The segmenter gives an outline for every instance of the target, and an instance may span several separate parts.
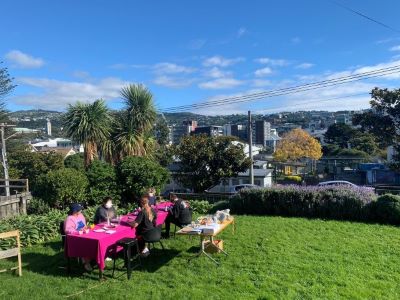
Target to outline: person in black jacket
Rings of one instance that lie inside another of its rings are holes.
[[[112,199],[111,197],[107,197],[103,199],[102,204],[96,211],[94,219],[94,223],[97,224],[105,222],[107,222],[107,219],[112,219],[116,217],[116,211],[114,207],[113,206]]]
[[[170,198],[171,200],[174,204],[172,208],[170,208],[170,212],[167,217],[165,222],[166,236],[168,239],[170,232],[170,224],[172,223],[179,227],[183,227],[191,223],[192,221],[192,210],[188,202],[178,198],[177,195],[171,193]]]

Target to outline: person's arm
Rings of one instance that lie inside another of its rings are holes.
[[[172,209],[172,213],[173,217],[177,219],[178,217],[179,219],[180,211],[180,200],[176,201]]]
[[[140,211],[137,216],[135,221],[130,225],[134,228],[135,228],[143,221],[144,215],[143,211]]]
[[[72,217],[67,217],[66,222],[65,220],[65,225],[64,229],[66,234],[70,234],[76,232],[76,225]]]

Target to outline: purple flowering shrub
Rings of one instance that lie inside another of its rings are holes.
[[[371,220],[370,208],[372,203],[375,203],[376,199],[374,192],[362,187],[334,186],[307,186],[290,185],[286,186],[276,186],[269,188],[251,189],[243,190],[238,197],[231,201],[231,208],[234,213],[238,213],[258,215],[272,215],[325,218],[332,219],[364,221]]]

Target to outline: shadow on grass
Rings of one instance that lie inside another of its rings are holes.
[[[86,279],[91,279],[98,280],[99,271],[95,263],[92,264],[94,268],[92,272],[88,273],[84,270],[81,262],[79,263],[77,258],[70,258],[71,269],[69,274],[67,268],[68,263],[65,257],[61,242],[49,242],[45,244],[45,246],[50,248],[56,252],[56,254],[48,254],[40,252],[28,252],[23,254],[23,259],[24,269],[38,274],[59,277],[83,277]],[[138,271],[155,272],[163,266],[168,264],[174,258],[179,255],[180,251],[173,249],[167,249],[163,250],[159,248],[152,248],[150,256],[141,259],[143,265],[137,269]],[[123,259],[119,257],[116,261],[115,277],[117,278],[126,273],[126,268],[122,268],[123,264]],[[102,276],[108,278],[112,277],[113,262],[108,262]]]

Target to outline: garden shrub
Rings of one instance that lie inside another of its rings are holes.
[[[81,172],[74,169],[65,168],[63,169],[52,171],[39,177],[35,193],[36,196],[41,198],[53,208],[67,208],[71,203],[78,202],[85,203],[87,196],[86,192],[89,184],[87,177]]]
[[[189,200],[190,205],[193,210],[194,213],[201,214],[207,214],[211,210],[212,206],[208,201],[202,200]]]
[[[42,199],[35,197],[28,203],[27,208],[27,214],[31,215],[34,214],[40,215],[49,213],[51,210],[50,206]]]
[[[275,215],[305,217],[314,217],[331,219],[350,220],[365,221],[370,220],[370,211],[369,207],[374,202],[376,197],[374,193],[364,188],[350,188],[341,186],[327,187],[309,186],[305,187],[293,185],[287,186],[275,186],[270,188],[260,189],[251,189],[241,191],[240,195],[231,199],[230,204],[233,213],[249,214],[254,215]]]
[[[89,166],[86,171],[86,175],[88,179],[89,183],[88,194],[88,204],[90,205],[101,204],[103,199],[108,196],[112,197],[115,204],[119,203],[120,195],[116,180],[116,175],[114,167],[107,163],[99,160],[93,160]]]
[[[157,162],[149,158],[133,156],[129,156],[122,160],[117,167],[117,180],[124,196],[126,202],[131,202],[136,200],[144,193],[146,193],[149,187],[154,187],[159,192],[164,186],[169,178],[169,173],[167,169],[163,167]]]
[[[391,224],[400,225],[400,196],[390,194],[386,194],[379,197],[376,202],[372,206],[371,213],[373,218],[377,221]]]

